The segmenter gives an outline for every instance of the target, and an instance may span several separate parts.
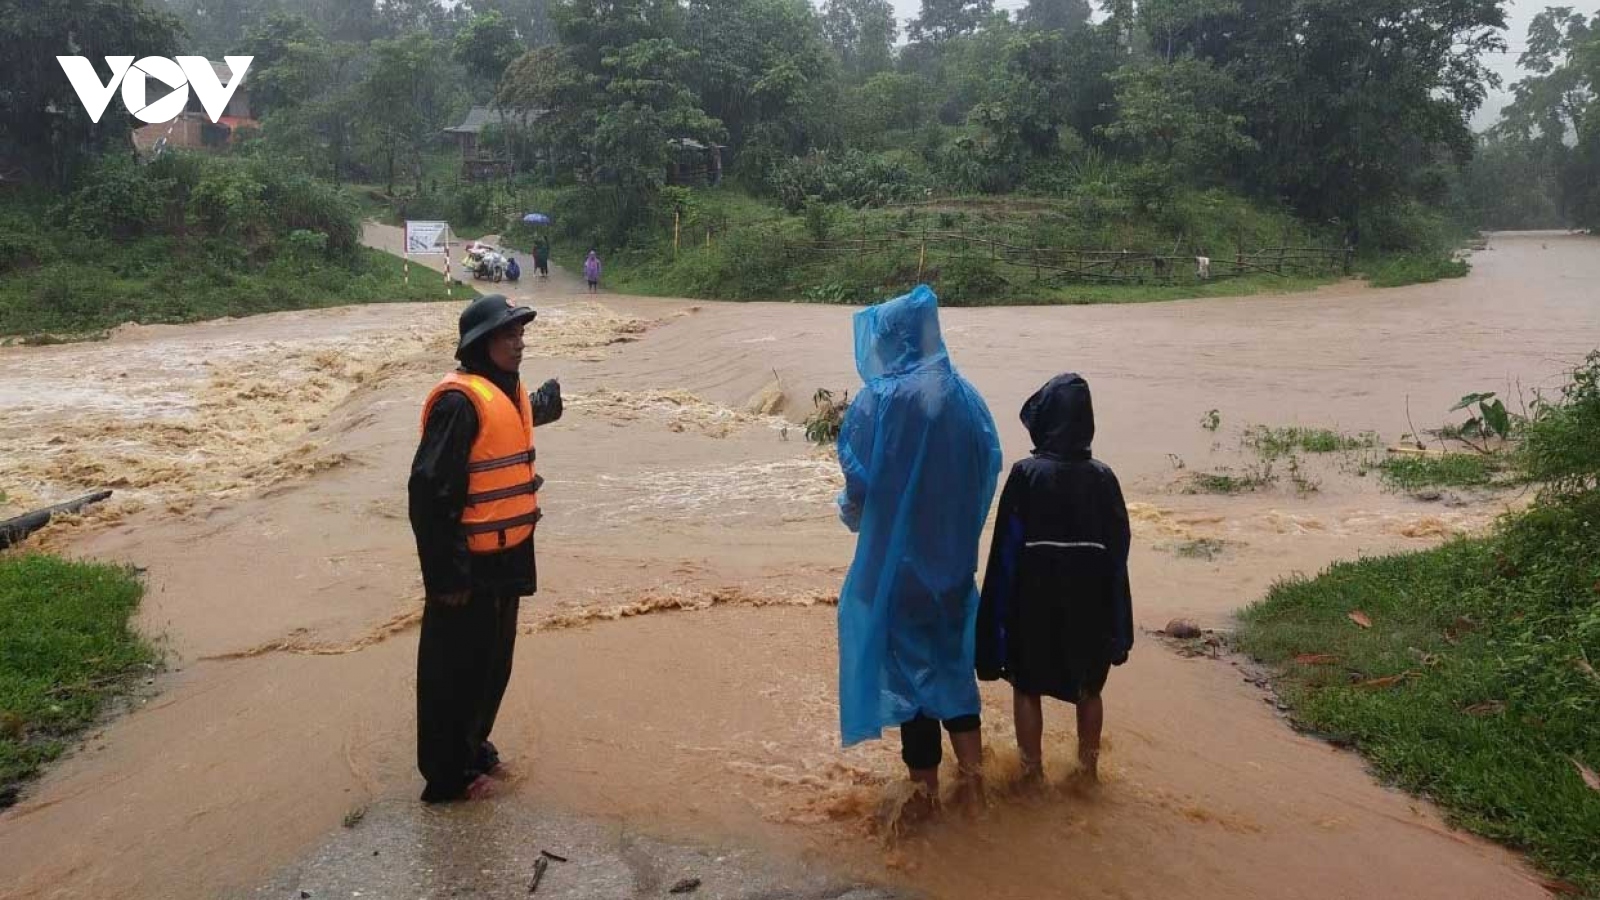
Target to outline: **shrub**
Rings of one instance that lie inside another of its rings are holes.
[[[275,227],[282,232],[290,234],[300,230],[320,233],[326,238],[326,252],[345,254],[353,252],[359,244],[360,234],[359,217],[351,197],[306,174],[271,170],[264,180],[263,205],[272,211]]]
[[[266,188],[252,173],[238,166],[218,166],[209,171],[195,187],[190,199],[192,217],[211,235],[250,240],[270,230],[269,209],[263,201]]]
[[[290,232],[286,239],[286,243],[291,253],[308,256],[320,255],[326,252],[329,244],[329,237],[325,233],[301,229],[297,229]]]
[[[1441,215],[1414,201],[1405,200],[1385,203],[1364,211],[1360,220],[1360,244],[1363,251],[1446,253],[1454,242],[1454,234]]]
[[[1433,282],[1448,278],[1465,277],[1470,271],[1471,265],[1442,251],[1434,253],[1407,253],[1384,258],[1367,268],[1368,280],[1373,287],[1396,287]]]
[[[90,170],[83,185],[67,198],[63,206],[64,217],[73,229],[91,235],[125,238],[143,235],[152,224],[161,220],[163,208],[163,183],[126,157],[117,155],[102,158]]]
[[[920,196],[927,185],[926,176],[913,170],[902,153],[868,154],[851,150],[837,155],[822,153],[790,161],[778,167],[773,174],[774,187],[780,201],[789,212],[799,212],[812,202],[841,203],[856,208],[879,207]]]
[[[996,270],[994,263],[986,257],[963,256],[951,259],[941,265],[937,283],[938,291],[942,301],[952,305],[980,305],[1005,295],[1009,287],[1008,283]]]
[[[35,232],[0,230],[0,274],[11,270],[40,265],[55,259],[57,255],[54,247],[49,244],[44,236]]]
[[[1574,371],[1559,400],[1551,402],[1540,399],[1534,403],[1530,421],[1525,426],[1521,461],[1526,474],[1555,494],[1575,494],[1594,488],[1600,475],[1600,351],[1595,351]]]
[[[810,442],[821,444],[837,443],[844,419],[849,410],[850,400],[848,392],[844,393],[841,398],[835,399],[831,391],[820,388],[814,395],[814,410],[804,422],[805,435]]]

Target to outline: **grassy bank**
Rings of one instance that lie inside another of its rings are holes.
[[[1493,456],[1458,454],[1390,459],[1381,473],[1390,486],[1477,485],[1511,478],[1541,487],[1538,500],[1527,512],[1507,518],[1487,537],[1456,540],[1430,551],[1337,564],[1315,578],[1283,582],[1243,613],[1237,642],[1244,651],[1275,668],[1278,689],[1303,727],[1358,748],[1383,776],[1440,804],[1459,825],[1524,851],[1556,877],[1556,893],[1600,897],[1600,670],[1600,423],[1600,355],[1598,350],[1576,369],[1559,397],[1539,397],[1529,418],[1514,420],[1512,447]]]
[[[360,246],[359,210],[348,196],[282,164],[259,159],[170,154],[145,166],[110,156],[92,168],[79,188],[64,196],[22,192],[0,195],[0,335],[85,335],[126,322],[182,322],[283,310],[380,301],[444,299],[442,279],[421,278],[404,285],[400,260]]]
[[[630,293],[732,300],[786,300],[831,303],[866,303],[899,293],[925,280],[951,305],[1113,303],[1310,289],[1343,276],[1340,266],[1287,267],[1282,274],[1261,272],[1238,278],[1220,277],[1243,247],[1246,254],[1264,246],[1315,246],[1323,243],[1289,216],[1260,209],[1235,196],[1215,191],[1186,195],[1158,214],[1118,201],[1070,201],[1019,197],[952,198],[901,207],[858,210],[838,205],[813,205],[796,214],[734,190],[680,192],[672,206],[632,231],[624,247],[609,249],[581,223],[558,223],[555,236],[558,256],[578,258],[594,243],[605,252],[608,287]],[[1076,250],[1126,252],[1129,262],[1070,257]],[[536,201],[558,211],[574,202],[558,192]],[[1213,258],[1214,279],[1198,278],[1197,255]],[[1169,273],[1157,277],[1148,256],[1171,258]],[[515,228],[506,237],[520,248],[532,235]],[[1096,276],[1075,275],[1065,270],[1093,266]]]
[[[1115,190],[1049,196],[993,195],[941,197],[916,203],[866,208],[809,200],[796,209],[729,187],[698,189],[666,188],[650,207],[621,214],[615,197],[577,187],[552,188],[529,180],[470,185],[448,183],[394,198],[372,187],[348,187],[370,215],[394,223],[404,218],[447,219],[460,237],[499,232],[505,245],[529,253],[537,230],[519,224],[522,213],[536,210],[552,216],[553,261],[574,269],[591,247],[602,251],[608,288],[634,294],[730,300],[779,300],[830,303],[868,303],[903,292],[921,281],[932,284],[947,305],[1099,304],[1305,291],[1354,273],[1384,288],[1465,275],[1468,266],[1451,258],[1457,235],[1429,211],[1407,207],[1395,211],[1373,228],[1373,247],[1347,264],[1340,255],[1315,258],[1303,248],[1340,249],[1343,236],[1226,190],[1183,190],[1152,207]],[[1211,259],[1211,278],[1200,278],[1198,256]],[[1282,260],[1267,249],[1292,248]],[[613,223],[619,218],[629,223],[620,234]]]
[[[42,554],[0,556],[0,809],[14,802],[19,785],[61,754],[76,735],[100,715],[106,703],[157,659],[153,649],[130,628],[128,620],[139,604],[144,589],[132,572],[122,567],[70,562]]]
[[[152,238],[124,245],[105,245],[102,253],[83,260],[62,261],[0,276],[0,334],[35,339],[41,335],[84,336],[124,323],[182,323],[224,317],[372,302],[446,300],[442,278],[413,277],[409,286],[404,283],[402,261],[386,253],[358,247],[346,258],[334,262],[288,256],[241,270],[201,253],[180,253],[169,239]]]
[[[1559,877],[1600,896],[1600,791],[1587,785],[1579,765],[1600,769],[1600,600],[1600,528],[1600,497],[1539,509],[1489,539],[1459,540],[1432,551],[1339,564],[1315,579],[1285,582],[1244,613],[1239,644],[1250,655],[1281,668],[1280,691],[1303,726],[1355,745],[1389,779],[1440,804],[1462,826],[1520,849]],[[1354,621],[1358,612],[1372,623],[1366,628]]]
[[[1529,419],[1516,425],[1517,446],[1487,469],[1477,454],[1406,460],[1406,469],[1384,470],[1386,481],[1475,484],[1514,468],[1514,476],[1542,487],[1539,499],[1527,512],[1505,519],[1489,537],[1457,540],[1431,551],[1337,564],[1316,578],[1284,582],[1243,613],[1238,646],[1278,670],[1277,687],[1302,726],[1358,748],[1382,775],[1439,803],[1462,826],[1527,852],[1560,880],[1561,893],[1600,896],[1600,630],[1600,418],[1600,355],[1598,351],[1576,370],[1559,398],[1541,398]]]

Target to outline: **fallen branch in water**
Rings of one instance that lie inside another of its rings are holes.
[[[102,502],[112,496],[112,490],[103,490],[63,503],[48,507],[0,522],[0,550],[16,545],[33,533],[43,528],[57,515],[74,514],[82,511],[85,507]]]

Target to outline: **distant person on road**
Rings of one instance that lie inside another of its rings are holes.
[[[509,257],[505,269],[505,279],[514,283],[520,281],[521,268],[514,257]]]
[[[534,257],[536,270],[539,277],[547,278],[549,274],[550,245],[547,238],[541,234],[537,239],[534,245]]]
[[[1032,456],[1015,464],[1002,491],[978,616],[976,652],[977,676],[984,681],[1003,678],[1012,684],[1016,733],[1026,782],[1042,784],[1042,696],[1076,704],[1079,768],[1076,776],[1089,784],[1097,780],[1103,709],[1101,693],[1111,667],[1127,661],[1133,643],[1131,593],[1127,567],[1131,536],[1127,509],[1115,473],[1090,455],[1095,426],[1089,385],[1075,373],[1054,377],[1025,403],[1020,416],[1034,443]]]
[[[459,317],[458,369],[443,378],[428,396],[422,415],[422,436],[412,464],[408,487],[410,519],[416,540],[426,593],[417,666],[418,767],[427,784],[421,798],[427,803],[475,798],[489,793],[500,755],[489,739],[511,673],[520,599],[537,591],[534,535],[540,517],[534,443],[535,427],[557,421],[563,412],[560,384],[551,379],[531,395],[523,390],[519,372],[524,348],[524,330],[537,314],[499,295],[487,295],[472,302]]]
[[[847,485],[839,498],[841,520],[860,537],[839,603],[840,703],[842,738],[846,746],[878,737],[884,727],[900,726],[903,761],[918,789],[918,811],[930,811],[939,804],[939,769],[942,759],[941,723],[950,734],[958,762],[960,802],[982,803],[980,702],[973,664],[972,636],[978,601],[975,579],[980,539],[1003,461],[994,421],[979,394],[953,367],[940,333],[936,295],[924,285],[906,296],[856,313],[854,320],[856,365],[865,385],[845,416],[837,446]]]
[[[584,275],[589,293],[597,293],[602,269],[600,258],[595,250],[591,248],[584,263]]]

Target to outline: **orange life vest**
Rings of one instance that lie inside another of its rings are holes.
[[[430,394],[423,409],[423,426],[435,402],[449,391],[461,392],[472,402],[480,425],[470,451],[468,467],[468,495],[461,519],[471,553],[492,553],[529,540],[540,517],[537,494],[543,480],[536,474],[533,417],[529,396],[518,381],[514,401],[485,377],[455,371],[445,376]]]

